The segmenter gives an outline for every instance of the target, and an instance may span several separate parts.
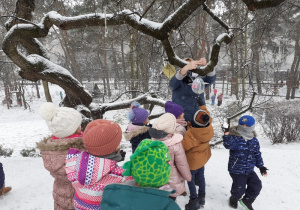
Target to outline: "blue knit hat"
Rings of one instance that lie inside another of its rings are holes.
[[[170,113],[174,115],[175,117],[176,118],[177,118],[182,114],[184,110],[183,107],[171,101],[167,101],[165,104],[165,111],[166,113]]]
[[[137,124],[143,124],[145,122],[149,115],[147,110],[142,108],[138,108],[140,107],[140,104],[137,102],[133,102],[131,105],[130,109],[131,109],[128,114],[128,118],[132,123]]]
[[[255,124],[255,120],[252,116],[248,115],[246,115],[242,116],[239,120],[239,124],[242,125],[246,125],[250,127],[251,127]]]

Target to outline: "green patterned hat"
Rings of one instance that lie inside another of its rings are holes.
[[[162,186],[168,183],[170,176],[171,168],[168,162],[170,160],[170,156],[168,148],[165,144],[160,141],[155,141],[148,139],[144,139],[146,140],[141,141],[134,153],[130,158],[130,161],[126,162],[122,167],[127,170],[122,174],[125,176],[132,176],[133,178],[140,187],[152,187],[157,188]]]

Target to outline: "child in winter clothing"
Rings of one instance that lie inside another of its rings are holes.
[[[199,109],[194,115],[192,122],[188,122],[188,126],[187,131],[182,142],[183,147],[185,151],[187,159],[191,172],[192,176],[192,180],[188,184],[190,192],[190,198],[189,203],[185,207],[186,210],[191,210],[198,209],[205,204],[205,194],[206,196],[205,188],[204,165],[207,163],[211,156],[211,150],[209,142],[214,136],[214,131],[212,125],[212,119],[209,112],[200,97],[197,97],[196,100],[199,105]],[[198,196],[196,190],[196,184],[199,186]],[[197,177],[197,183],[195,183],[195,177]]]
[[[174,115],[176,119],[176,124],[177,122],[175,133],[180,133],[183,137],[186,131],[187,122],[185,121],[184,116],[183,107],[173,102],[169,101],[168,100],[165,104],[165,111],[166,113],[170,113]]]
[[[43,157],[44,166],[50,173],[54,178],[53,192],[54,204],[54,210],[70,209],[74,209],[73,200],[74,194],[74,190],[71,183],[68,179],[65,170],[65,158],[70,148],[74,148],[83,149],[82,135],[81,128],[82,117],[80,113],[73,108],[61,107],[57,107],[52,103],[45,103],[40,107],[39,112],[40,116],[45,120],[49,129],[52,133],[52,136],[46,138],[37,144],[37,148],[41,151],[42,159]]]
[[[261,191],[262,187],[261,181],[258,177],[254,170],[254,166],[258,167],[260,171],[263,176],[267,176],[267,169],[264,165],[260,150],[260,146],[254,130],[255,124],[255,120],[252,116],[247,115],[240,117],[239,121],[238,126],[224,129],[223,143],[226,149],[230,149],[230,153],[228,166],[228,170],[233,181],[231,191],[231,196],[229,200],[229,205],[233,208],[237,208],[238,200],[242,198],[242,200],[240,200],[240,204],[247,209],[251,210],[253,209],[252,204]]]
[[[217,106],[221,106],[222,104],[223,97],[223,93],[221,92],[217,97],[218,102]]]
[[[128,210],[138,209],[149,210],[180,210],[179,206],[171,199],[169,197],[171,190],[167,183],[169,179],[171,171],[171,167],[168,163],[170,160],[170,155],[167,147],[161,141],[153,141],[148,139],[141,141],[134,154],[130,157],[130,161],[126,162],[123,167],[126,171],[122,175],[132,176],[135,181],[125,182],[122,184],[112,184],[106,186],[103,195],[101,206],[101,210],[113,210],[117,209]]]
[[[216,96],[215,93],[213,96],[212,94],[211,101],[212,99],[211,105],[214,105],[215,104],[215,100]]]
[[[2,163],[0,161],[0,196],[2,196],[10,191],[11,191],[12,188],[10,187],[5,187],[5,175],[3,169]]]
[[[199,76],[198,74],[190,72],[198,67],[197,66],[206,66],[206,58],[202,58],[198,61],[194,61],[191,59],[184,59],[189,62],[189,63],[176,73],[172,78],[169,83],[169,87],[172,92],[172,101],[177,104],[181,105],[184,109],[185,116],[185,120],[191,122],[193,118],[193,114],[198,110],[198,105],[194,98],[198,95],[192,90],[191,86],[195,78]],[[210,72],[202,78],[205,83],[205,88],[209,87],[212,84],[216,81],[216,75],[215,70]],[[205,105],[204,93],[201,93],[200,95]]]
[[[122,154],[120,152],[119,147],[122,137],[122,132],[120,126],[115,122],[107,120],[95,120],[87,125],[83,135],[83,140],[84,146],[87,151],[82,152],[76,149],[71,148],[68,153],[66,160],[66,170],[68,177],[75,189],[74,204],[76,209],[80,209],[99,210],[103,191],[106,185],[113,183],[120,183],[128,180],[132,180],[132,177],[125,177],[121,174],[125,171],[122,168],[118,167],[117,162],[123,160]]]
[[[130,108],[130,110],[128,114],[128,118],[131,122],[127,128],[124,134],[125,139],[131,143],[132,147],[132,153],[134,153],[136,148],[143,139],[151,138],[149,134],[148,130],[151,125],[148,125],[149,121],[148,115],[149,115],[147,110],[142,108],[140,108],[140,104],[137,102],[133,102]]]
[[[190,171],[184,150],[181,143],[183,137],[181,134],[175,133],[176,125],[177,127],[176,119],[174,115],[170,113],[166,113],[161,116],[153,123],[153,127],[148,130],[153,140],[158,140],[164,143],[168,147],[170,154],[171,158],[170,162],[171,168],[171,174],[170,179],[168,183],[173,189],[177,192],[170,195],[172,199],[176,200],[177,196],[185,192],[185,180],[191,181],[191,175]]]

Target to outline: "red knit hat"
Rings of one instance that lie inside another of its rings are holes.
[[[99,120],[95,120],[88,124],[83,134],[83,142],[85,147],[90,154],[96,156],[104,156],[112,153],[116,151],[117,148],[120,144],[122,137],[122,131],[120,127],[117,123],[108,120],[98,119]]]

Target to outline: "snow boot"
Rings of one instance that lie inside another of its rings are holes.
[[[0,190],[0,196],[4,195],[10,191],[11,191],[12,188],[10,187],[5,187],[5,183],[2,188]]]
[[[197,198],[195,199],[190,199],[188,204],[185,205],[185,210],[195,210],[200,209],[200,205],[198,200]]]
[[[237,209],[238,203],[238,199],[237,199],[232,196],[229,198],[229,206],[232,208]]]
[[[203,196],[198,196],[198,200],[201,208],[202,207],[205,205],[205,195]]]
[[[243,198],[243,199],[239,201],[242,206],[247,210],[254,210],[252,206],[252,202],[253,203],[255,199]]]

